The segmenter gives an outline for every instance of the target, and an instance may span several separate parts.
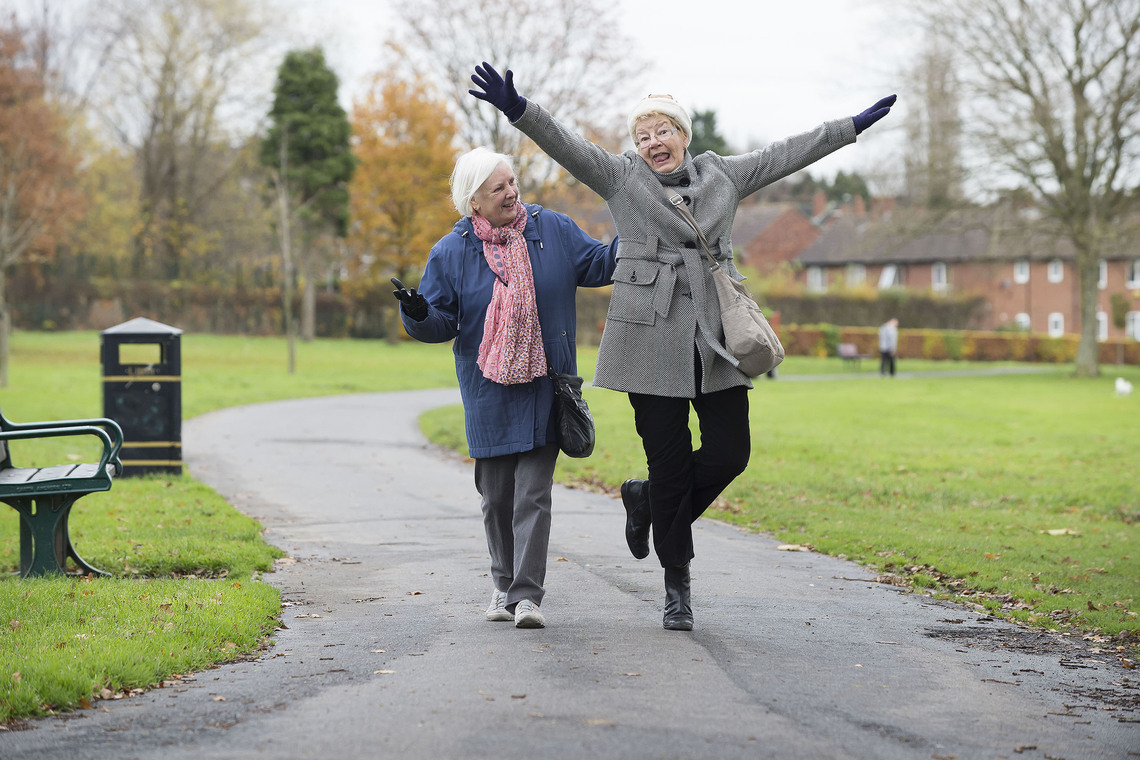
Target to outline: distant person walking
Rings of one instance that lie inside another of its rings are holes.
[[[892,378],[896,373],[896,366],[898,339],[898,318],[891,318],[879,328],[879,348],[881,357],[880,374],[885,376],[889,374]]]

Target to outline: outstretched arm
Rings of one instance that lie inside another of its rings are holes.
[[[478,89],[468,90],[471,95],[492,105],[506,115],[513,125],[529,137],[550,157],[604,199],[608,200],[616,192],[624,178],[628,163],[625,158],[610,153],[563,126],[541,107],[519,95],[514,85],[512,70],[507,70],[504,78],[489,64],[483,61],[471,78]]]

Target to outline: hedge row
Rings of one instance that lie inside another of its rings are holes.
[[[1079,336],[1067,335],[1055,338],[1039,334],[918,329],[899,329],[898,352],[900,357],[940,360],[1011,361],[1061,363],[1074,362],[1079,344]],[[853,343],[861,354],[878,355],[878,330],[874,328],[842,327],[827,324],[781,326],[779,334],[788,355],[837,356],[839,343]],[[1100,342],[1098,361],[1103,364],[1140,364],[1140,342],[1128,339],[1112,339]]]

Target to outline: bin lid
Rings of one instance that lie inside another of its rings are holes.
[[[143,317],[138,317],[102,331],[100,335],[119,334],[148,334],[181,335],[183,330]]]

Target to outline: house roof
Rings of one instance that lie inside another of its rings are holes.
[[[763,203],[743,205],[737,211],[731,232],[733,241],[740,245],[746,245],[764,232],[781,216],[790,211],[797,210],[793,204],[774,204]]]
[[[1076,252],[1070,241],[1049,229],[1045,222],[1025,219],[1001,210],[984,210],[941,215],[912,210],[897,213],[883,222],[871,223],[844,216],[826,228],[821,235],[796,258],[804,266],[836,266],[850,263],[873,264],[894,264],[991,260],[1073,260]],[[1135,242],[1119,240],[1109,244],[1102,258],[1116,259],[1133,257]]]

